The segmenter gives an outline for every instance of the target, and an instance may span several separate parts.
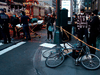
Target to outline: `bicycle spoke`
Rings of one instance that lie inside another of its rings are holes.
[[[56,67],[60,65],[64,60],[64,56],[62,54],[56,53],[51,55],[46,59],[46,61],[45,62],[48,67]]]
[[[97,69],[98,68],[100,64],[100,60],[99,59],[96,55],[92,54],[90,54],[90,56],[89,54],[87,58],[85,54],[85,57],[84,55],[82,61],[81,62],[84,67],[88,69]],[[86,60],[83,59],[86,57]]]

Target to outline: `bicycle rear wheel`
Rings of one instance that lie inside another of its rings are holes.
[[[87,54],[89,55],[84,55],[81,60],[82,65],[86,68],[88,69],[92,69],[91,70],[99,68],[100,64],[100,60],[96,55],[92,54]]]
[[[54,68],[62,64],[64,60],[64,55],[61,53],[55,53],[51,54],[48,58],[47,57],[45,63],[47,67]]]

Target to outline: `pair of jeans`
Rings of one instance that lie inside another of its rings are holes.
[[[49,39],[49,35],[51,35],[51,39],[53,39],[53,35],[51,31],[47,31],[47,39]]]
[[[16,37],[16,31],[15,30],[16,26],[13,25],[13,37]]]
[[[93,47],[96,47],[96,39],[97,37],[96,32],[90,32],[90,36],[88,42],[89,45],[93,45]],[[90,52],[91,54],[95,54],[96,50],[92,48],[90,48]]]
[[[29,27],[28,24],[23,24],[23,29],[27,40],[30,39],[31,39],[29,31]]]

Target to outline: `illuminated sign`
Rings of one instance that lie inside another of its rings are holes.
[[[71,17],[71,1],[62,1],[61,8],[64,9],[64,8],[68,10],[68,17]]]

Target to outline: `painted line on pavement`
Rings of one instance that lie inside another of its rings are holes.
[[[45,61],[47,59],[45,58],[44,58],[42,54],[47,50],[42,50],[41,59],[41,61]]]
[[[20,42],[7,48],[2,50],[1,52],[0,50],[0,55],[2,55],[14,49],[15,48],[16,48],[21,45],[27,42]]]

